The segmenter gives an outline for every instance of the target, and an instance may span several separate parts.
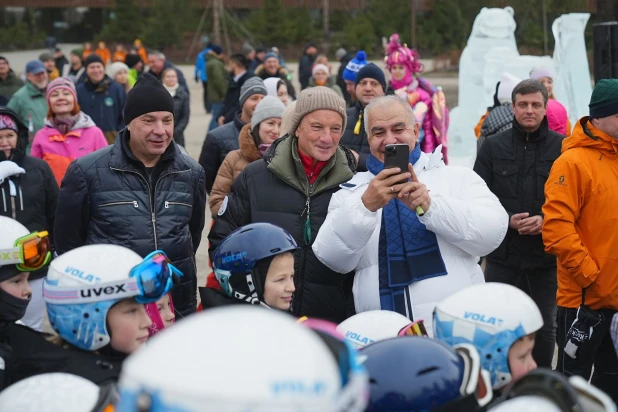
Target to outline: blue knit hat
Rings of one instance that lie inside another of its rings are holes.
[[[344,80],[355,82],[358,71],[363,67],[368,64],[367,60],[367,56],[365,52],[361,50],[357,53],[355,58],[349,61],[345,68],[342,76]]]

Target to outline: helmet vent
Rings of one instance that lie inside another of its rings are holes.
[[[435,371],[439,369],[438,367],[434,366],[419,371],[417,375],[422,375],[430,373]]]

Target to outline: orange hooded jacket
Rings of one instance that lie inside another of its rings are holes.
[[[544,216],[542,232],[546,252],[556,255],[558,262],[558,280],[557,303],[560,307],[577,308],[582,302],[582,288],[587,288],[585,303],[593,309],[608,308],[618,310],[618,209],[618,141],[594,127],[587,117],[583,117],[576,125],[571,135],[563,141],[562,154],[554,163],[545,186],[546,201],[542,209]]]

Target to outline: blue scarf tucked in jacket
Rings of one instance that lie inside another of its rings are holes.
[[[410,284],[417,281],[447,274],[446,268],[440,252],[436,236],[421,223],[415,211],[411,210],[400,199],[394,198],[383,209],[379,241],[379,281],[381,309],[396,311],[412,320],[412,306],[408,290]],[[367,160],[367,168],[375,176],[383,170],[385,164],[370,154]],[[410,154],[409,162],[415,164],[421,154],[420,147],[418,143]]]

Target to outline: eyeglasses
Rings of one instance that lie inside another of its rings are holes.
[[[59,287],[52,284],[46,279],[43,288],[43,295],[46,302],[58,304],[76,304],[130,298],[134,297],[137,302],[141,304],[154,303],[172,289],[173,284],[178,282],[183,273],[173,266],[164,252],[158,250],[150,254],[130,271],[129,278],[113,282],[100,283],[74,288]]]
[[[0,249],[0,266],[15,264],[18,270],[24,272],[29,272],[37,270],[46,265],[51,259],[51,244],[47,230],[40,232],[33,232],[16,240],[13,248],[5,249]]]

